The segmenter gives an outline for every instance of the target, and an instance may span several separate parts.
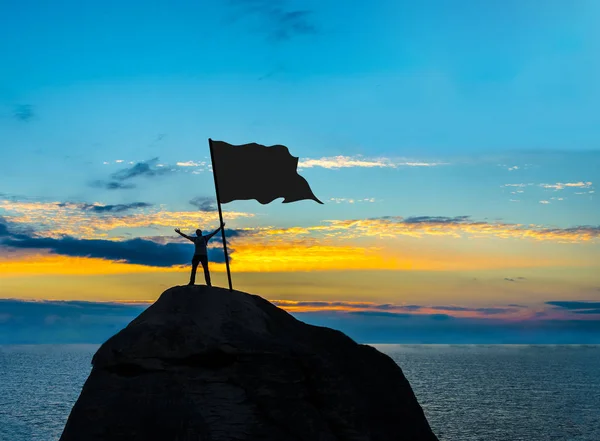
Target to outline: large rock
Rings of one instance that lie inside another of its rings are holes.
[[[393,360],[370,346],[359,345],[339,331],[303,323],[259,296],[218,288],[182,286],[169,289],[151,306],[125,328],[105,342],[93,357],[93,369],[70,415],[60,441],[126,440],[130,441],[279,440],[428,440],[436,440],[406,378]]]

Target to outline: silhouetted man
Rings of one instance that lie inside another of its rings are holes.
[[[195,282],[195,277],[198,264],[202,263],[207,287],[208,286],[212,286],[211,283],[208,265],[207,244],[212,237],[225,226],[224,222],[220,227],[212,233],[205,236],[202,235],[202,230],[198,229],[196,231],[196,237],[192,237],[182,233],[178,227],[174,230],[182,236],[195,243],[195,251],[192,260],[192,267],[189,285],[193,285]]]

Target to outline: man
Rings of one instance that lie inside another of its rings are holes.
[[[180,235],[195,243],[195,251],[192,260],[192,267],[189,285],[194,285],[196,272],[198,264],[202,263],[207,287],[208,286],[212,286],[208,266],[207,242],[226,225],[223,222],[220,227],[212,233],[205,236],[202,235],[202,230],[198,229],[196,231],[196,237],[192,237],[182,233],[178,227],[174,230]]]

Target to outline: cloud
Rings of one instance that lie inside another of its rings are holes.
[[[25,234],[13,234],[4,222],[3,229],[6,233],[0,240],[0,245],[6,249],[23,249],[46,250],[52,254],[56,254],[66,256],[96,258],[133,264],[160,267],[168,267],[187,264],[191,261],[191,247],[189,243],[172,242],[163,244],[148,240],[138,238],[124,241],[116,241],[96,239],[91,240],[74,238],[68,236],[60,238],[38,237]],[[208,252],[209,258],[213,263],[225,263],[224,252],[221,247],[209,247]],[[228,248],[228,254],[231,262],[231,256],[236,250]]]
[[[442,216],[421,216],[404,218],[400,216],[384,216],[376,218],[347,220],[331,220],[325,221],[328,225],[306,227],[307,231],[320,231],[332,237],[353,239],[359,237],[395,237],[404,236],[421,237],[429,235],[461,237],[465,236],[481,238],[487,237],[528,239],[542,241],[571,242],[571,243],[592,241],[600,238],[600,225],[594,226],[585,225],[566,228],[550,228],[539,225],[529,224],[514,224],[498,222],[476,221],[467,216],[446,217]]]
[[[32,344],[55,343],[101,343],[124,327],[147,307],[150,302],[136,304],[72,301],[27,301],[12,299],[0,299],[0,334],[0,344]]]
[[[38,236],[53,237],[60,237],[67,235],[83,238],[104,238],[109,231],[117,229],[158,228],[169,228],[171,233],[173,227],[179,227],[183,229],[196,230],[199,225],[214,224],[218,227],[218,217],[212,212],[184,211],[167,211],[161,207],[148,207],[142,212],[129,213],[125,212],[110,212],[103,215],[96,210],[82,210],[80,205],[71,203],[0,200],[0,209],[6,212],[6,220],[14,226],[18,225],[22,226],[35,225]],[[250,213],[231,211],[226,211],[224,215],[230,220],[255,216]]]
[[[539,184],[542,188],[558,190],[562,190],[566,188],[591,188],[591,187],[593,183],[588,181],[589,182],[585,182],[582,181],[578,182],[557,183],[553,184]]]
[[[338,329],[360,343],[410,343],[491,344],[496,343],[545,344],[596,344],[600,343],[600,321],[582,319],[548,319],[541,313],[523,320],[501,320],[495,317],[458,317],[442,313],[430,313],[414,315],[403,312],[375,311],[297,311],[289,311],[296,318],[310,324]],[[101,343],[122,329],[150,305],[153,301],[101,302],[75,301],[27,301],[15,299],[0,299],[0,344],[85,343]],[[337,302],[323,301],[328,304]]]
[[[372,203],[376,202],[375,198],[351,199],[353,198],[330,198],[330,201],[337,203],[337,204],[342,203],[347,203],[351,204],[358,203]]]
[[[564,228],[549,228],[542,225],[481,221],[474,220],[467,215],[453,217],[443,216],[384,216],[373,218],[334,220],[324,220],[318,225],[285,228],[266,226],[249,228],[247,234],[259,238],[268,239],[270,243],[281,241],[289,243],[298,238],[312,238],[322,244],[323,240],[350,239],[375,237],[379,238],[441,236],[482,238],[491,237],[506,239],[523,239],[564,243],[578,243],[594,241],[600,238],[600,225],[582,225]],[[191,211],[175,212],[167,211],[162,208],[149,208],[149,212],[101,217],[95,216],[93,211],[83,211],[78,208],[56,202],[45,203],[24,201],[0,200],[0,208],[8,214],[4,216],[14,224],[35,225],[40,233],[47,236],[73,235],[79,237],[100,237],[108,231],[119,228],[138,228],[177,227],[195,230],[199,225],[219,222],[212,211]],[[224,215],[229,219],[255,217],[253,213],[226,211]]]
[[[404,313],[396,313],[381,311],[352,311],[348,314],[363,316],[374,317],[380,317],[404,319],[414,317],[412,314]]]
[[[180,167],[203,167],[207,164],[206,163],[205,161],[198,162],[190,161],[187,161],[183,162],[177,162],[176,165]]]
[[[111,177],[117,181],[124,181],[141,176],[148,177],[154,177],[163,175],[172,172],[172,169],[165,167],[158,167],[158,157],[146,161],[137,163],[132,166],[113,173]]]
[[[469,222],[469,216],[465,215],[461,216],[450,217],[438,216],[423,216],[409,217],[404,219],[404,222],[408,224],[458,224],[462,223]],[[394,219],[391,217],[383,217],[383,219]]]
[[[8,226],[7,225],[2,217],[0,217],[0,238],[9,236],[10,234],[8,230]]]
[[[288,0],[232,0],[231,3],[234,7],[239,17],[248,18],[258,18],[261,23],[259,30],[262,33],[266,32],[268,40],[278,42],[290,40],[292,37],[314,34],[318,31],[311,19],[312,11],[290,8]]]
[[[600,315],[600,302],[588,301],[549,301],[545,304],[555,307],[559,309],[564,309],[568,310],[573,313],[578,314],[596,314]]]
[[[388,158],[365,158],[359,155],[353,157],[345,156],[323,157],[319,159],[313,159],[307,158],[298,162],[298,168],[307,168],[320,167],[328,169],[353,168],[387,168],[410,167],[432,167],[442,165],[447,165],[447,163],[437,162],[431,162],[399,159],[395,160]]]
[[[113,181],[109,181],[97,180],[90,183],[90,186],[98,188],[103,188],[109,190],[118,190],[131,189],[135,188],[135,185],[130,183],[124,183]]]
[[[136,163],[130,162],[133,165],[115,172],[110,176],[111,180],[97,180],[90,183],[90,186],[110,190],[115,190],[132,189],[136,187],[133,183],[127,181],[140,177],[152,178],[176,172],[177,169],[163,165],[158,162],[158,156],[149,160]],[[115,163],[123,163],[125,160],[116,160]]]
[[[13,114],[14,118],[19,121],[26,122],[30,122],[35,116],[34,111],[32,105],[24,104],[26,105],[18,105],[14,107]]]
[[[137,202],[126,204],[106,205],[98,204],[76,203],[71,203],[68,202],[64,203],[59,203],[58,206],[62,208],[63,207],[70,207],[77,208],[83,211],[90,211],[96,213],[120,213],[132,210],[143,208],[151,207],[152,204],[141,202]]]
[[[216,200],[212,198],[208,197],[196,197],[189,201],[190,204],[196,207],[199,211],[208,212],[213,212],[217,211]]]
[[[271,300],[274,304],[289,311],[305,312],[312,311],[344,311],[356,314],[388,316],[423,315],[438,315],[442,314],[446,315],[450,314],[460,316],[493,316],[505,314],[508,315],[520,312],[513,307],[508,306],[496,307],[472,307],[449,305],[407,305],[379,304],[368,302],[326,301],[303,301],[281,300]]]

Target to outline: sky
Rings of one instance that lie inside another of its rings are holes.
[[[100,342],[125,325],[170,286],[187,284],[193,246],[174,232],[213,231],[219,224],[208,138],[239,144],[285,145],[299,159],[298,170],[323,205],[310,200],[262,205],[255,200],[235,201],[222,205],[234,289],[263,296],[302,320],[340,329],[361,343],[600,343],[600,208],[596,191],[600,177],[600,113],[598,1],[514,0],[492,3],[472,0],[407,2],[248,0],[177,2],[138,1],[89,4],[67,0],[54,4],[26,1],[0,5],[0,343]],[[213,284],[227,287],[223,247],[217,234],[208,250]]]

